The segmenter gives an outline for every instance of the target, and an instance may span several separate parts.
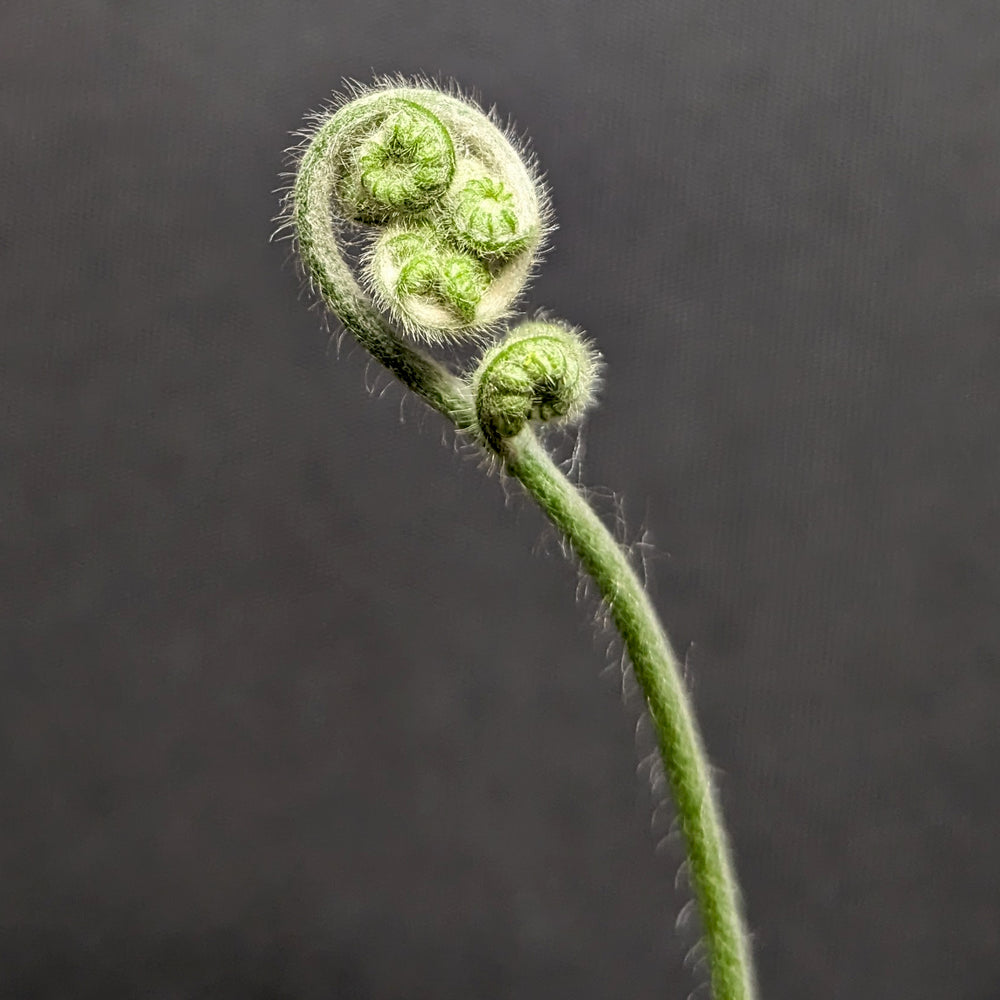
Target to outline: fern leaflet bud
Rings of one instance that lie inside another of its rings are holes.
[[[368,103],[348,118],[349,122],[339,135],[338,152],[342,159],[343,172],[338,181],[337,194],[346,216],[356,221],[380,223],[400,215],[422,211],[437,200],[447,189],[455,173],[455,151],[450,134],[440,120],[419,104],[401,97],[391,97],[379,103]],[[350,104],[341,113],[353,110]]]

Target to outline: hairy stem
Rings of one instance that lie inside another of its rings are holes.
[[[370,354],[429,404],[462,428],[468,427],[473,412],[469,392],[462,380],[437,361],[418,349],[402,342],[389,322],[378,313],[357,280],[339,245],[331,213],[331,203],[335,180],[329,149],[335,139],[340,123],[332,118],[317,133],[301,160],[293,192],[293,219],[299,251],[310,278],[328,306]]]
[[[656,730],[659,748],[687,848],[692,885],[699,904],[709,958],[712,989],[716,1000],[752,1000],[756,993],[741,903],[720,810],[713,788],[707,759],[683,683],[679,664],[649,598],[625,554],[577,488],[561,473],[529,427],[503,442],[500,453],[507,471],[518,479],[568,541],[600,591],[626,647]]]
[[[533,417],[565,415],[584,408],[591,392],[586,387],[577,401],[572,377],[585,373],[591,383],[599,360],[585,343],[561,362],[538,349],[521,358],[486,392],[480,379],[475,401],[472,389],[445,365],[404,340],[391,321],[381,314],[356,278],[341,242],[346,221],[332,212],[340,162],[335,150],[342,130],[354,127],[360,112],[351,105],[318,125],[302,154],[289,200],[289,215],[301,257],[312,282],[332,311],[368,352],[427,403],[497,456],[568,540],[585,569],[598,586],[629,654],[657,733],[659,748],[687,847],[692,883],[701,912],[715,1000],[753,1000],[755,992],[749,946],[727,841],[706,758],[676,659],[649,599],[624,552],[580,492],[562,475],[525,421]],[[422,101],[456,127],[469,128],[465,144],[483,159],[510,166],[519,164],[515,151],[481,130],[495,128],[482,113],[447,95],[421,90]],[[544,229],[547,199],[537,192],[521,196],[519,204],[535,212],[527,247],[533,252]],[[496,357],[486,354],[488,373],[499,356],[510,362],[511,344],[526,346],[524,336],[514,335]],[[532,255],[525,250],[525,261],[504,264],[518,279],[527,273]],[[571,331],[550,323],[545,344],[570,336]],[[469,227],[490,227],[477,215]],[[482,427],[476,406],[480,407],[488,426]]]

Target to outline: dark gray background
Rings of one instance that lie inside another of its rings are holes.
[[[0,13],[0,171],[3,341],[0,353],[0,650],[0,993],[5,998],[358,998],[683,998],[704,978],[681,965],[692,931],[675,933],[677,846],[655,853],[649,792],[636,774],[635,705],[623,707],[617,670],[543,519],[451,447],[441,421],[394,388],[369,399],[364,356],[347,342],[338,358],[281,245],[268,244],[287,134],[346,77],[397,71],[452,75],[527,130],[553,188],[560,229],[529,300],[587,328],[608,358],[603,405],[588,425],[583,473],[610,517],[620,495],[630,541],[649,531],[654,595],[689,670],[733,837],[766,999],[1000,997],[1000,306],[1000,33],[995,0],[681,0],[677,2],[209,3],[7,2]]]

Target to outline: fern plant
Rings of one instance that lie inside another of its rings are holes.
[[[294,152],[294,174],[284,202],[282,222],[289,227],[309,282],[344,327],[380,363],[489,457],[490,463],[520,483],[558,529],[598,589],[610,619],[619,633],[646,701],[687,854],[690,879],[700,913],[712,989],[716,1000],[754,1000],[755,988],[749,943],[728,843],[709,767],[676,656],[628,556],[590,505],[584,493],[561,472],[538,434],[539,426],[577,423],[592,405],[603,364],[594,345],[572,325],[541,314],[517,321],[515,312],[553,225],[548,192],[525,145],[455,88],[444,90],[424,80],[379,78],[372,87],[353,86],[313,119]],[[459,371],[445,353],[463,340],[481,345],[480,359],[471,370]]]

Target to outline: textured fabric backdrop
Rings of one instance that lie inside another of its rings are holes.
[[[303,295],[286,244],[268,244],[287,135],[347,77],[418,71],[455,78],[528,132],[552,186],[560,230],[528,301],[585,327],[608,359],[603,403],[584,433],[583,477],[632,543],[645,539],[655,598],[686,665],[723,794],[767,1000],[992,1000],[1000,995],[1000,31],[995,0],[648,0],[395,3],[13,0],[0,10],[0,406],[0,994],[5,998],[308,1000],[683,998],[705,978],[682,965],[695,931],[673,926],[686,900],[668,827],[635,766],[649,749],[587,597],[538,513],[452,447],[441,420],[400,395],[348,341],[341,351]]]

